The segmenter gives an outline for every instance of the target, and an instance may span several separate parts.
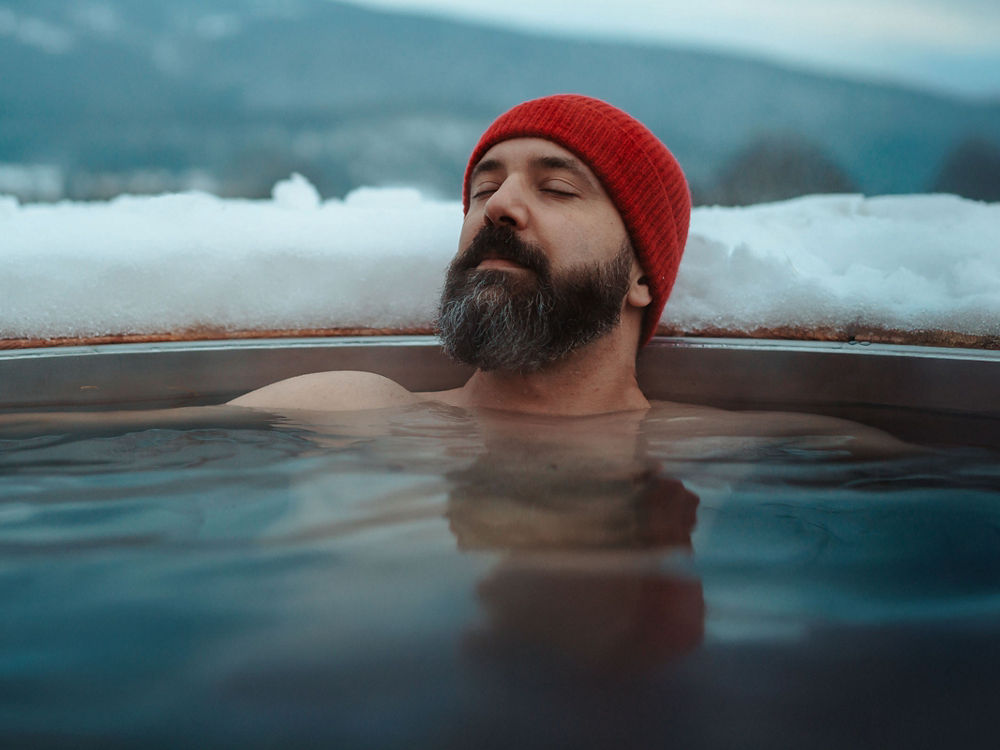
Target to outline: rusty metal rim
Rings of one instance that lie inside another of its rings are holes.
[[[318,338],[241,339],[119,344],[9,350],[0,352],[0,408],[122,408],[217,403],[270,382],[303,373],[335,369],[370,370],[394,379],[413,390],[433,390],[460,385],[471,371],[446,359],[433,336],[395,335]],[[643,350],[637,365],[640,383],[650,398],[713,404],[736,408],[837,408],[847,405],[914,408],[983,415],[1000,415],[996,384],[1000,379],[999,351],[855,343],[736,339],[657,338]]]
[[[815,327],[779,326],[745,330],[711,327],[689,330],[662,324],[657,329],[657,336],[676,338],[740,339],[856,343],[971,349],[1000,350],[1000,336],[970,334],[945,330],[907,330],[861,325],[838,327]],[[0,351],[54,347],[229,340],[310,338],[349,338],[363,336],[432,335],[435,331],[429,326],[391,328],[351,327],[296,329],[266,329],[234,330],[210,327],[165,332],[123,333],[84,336],[0,338]]]

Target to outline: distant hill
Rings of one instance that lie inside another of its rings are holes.
[[[497,113],[524,99],[552,92],[575,91],[605,98],[644,120],[672,149],[689,173],[697,200],[736,202],[848,186],[869,194],[923,192],[942,184],[959,184],[974,192],[981,181],[940,182],[964,143],[1000,149],[1000,102],[957,99],[903,88],[799,72],[745,58],[647,45],[574,41],[408,15],[374,12],[322,0],[101,0],[68,3],[63,0],[6,0],[0,13],[0,165],[0,192],[15,190],[24,197],[105,197],[124,190],[143,192],[199,186],[227,195],[259,196],[292,170],[302,171],[329,197],[360,185],[412,184],[449,197],[456,197],[462,166],[478,135]],[[755,193],[753,175],[733,176],[742,163],[766,173],[766,193]],[[790,160],[815,159],[814,165],[796,165],[787,183],[774,183]],[[797,144],[790,152],[757,146],[787,138]],[[986,190],[995,190],[995,177],[986,176]]]

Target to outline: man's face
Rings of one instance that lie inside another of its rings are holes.
[[[459,253],[450,268],[441,303],[438,324],[446,350],[456,359],[489,370],[534,371],[612,330],[618,323],[631,279],[638,273],[623,221],[598,180],[587,166],[568,151],[549,141],[532,138],[506,140],[489,149],[474,169],[470,179],[470,206],[461,232]]]

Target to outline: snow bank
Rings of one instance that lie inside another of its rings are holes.
[[[0,197],[0,338],[78,337],[187,330],[203,327],[239,330],[353,327],[430,327],[445,268],[455,250],[462,209],[457,202],[432,201],[409,189],[361,189],[340,200],[322,201],[310,183],[297,175],[276,185],[270,201],[226,200],[200,193],[120,198],[104,203],[19,204],[15,199]],[[696,208],[687,250],[663,323],[682,330],[727,329],[741,332],[774,326],[840,327],[854,323],[910,330],[945,330],[990,337],[1000,334],[1000,204],[982,204],[942,194],[900,197],[821,196],[745,208]]]
[[[986,204],[947,195],[890,196],[874,198],[844,195],[807,197],[779,203],[742,208],[702,208],[693,212],[691,232],[675,290],[663,320],[688,331],[714,327],[742,330],[783,326],[822,327],[869,326],[910,331],[939,330],[986,336],[1000,334],[1000,203]]]

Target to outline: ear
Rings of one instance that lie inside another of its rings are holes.
[[[630,285],[626,300],[627,305],[637,308],[644,308],[650,304],[652,300],[652,296],[648,284],[648,278],[637,261],[633,259],[630,277]]]

